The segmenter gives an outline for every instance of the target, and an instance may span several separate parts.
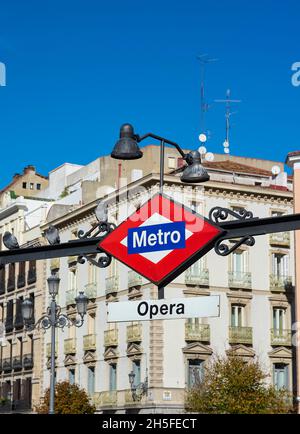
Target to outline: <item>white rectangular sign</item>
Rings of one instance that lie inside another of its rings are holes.
[[[220,296],[205,296],[203,297],[193,297],[176,299],[150,300],[145,300],[122,302],[118,302],[108,303],[108,322],[141,321],[146,320],[177,319],[207,317],[219,317],[220,305]]]

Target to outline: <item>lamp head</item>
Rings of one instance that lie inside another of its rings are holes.
[[[75,299],[78,314],[82,317],[86,314],[87,311],[88,297],[81,291],[77,297]]]
[[[60,281],[60,279],[57,275],[53,274],[47,279],[49,294],[54,297],[58,294],[59,285]]]
[[[111,155],[112,158],[124,160],[130,160],[142,158],[143,154],[138,145],[137,137],[134,132],[133,126],[130,124],[123,124],[120,129],[120,137],[115,145]]]
[[[128,374],[129,380],[129,384],[130,382],[131,388],[133,386],[135,377],[135,373],[132,371]]]
[[[29,322],[33,317],[33,302],[28,298],[22,302],[21,308],[23,320],[26,322]]]
[[[189,165],[185,168],[181,177],[181,181],[183,182],[190,183],[200,183],[208,181],[210,179],[208,174],[206,170],[201,164],[201,157],[199,152],[197,151],[192,151],[187,155],[186,160],[188,164]]]

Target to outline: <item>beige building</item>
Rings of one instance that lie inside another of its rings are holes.
[[[291,331],[294,314],[294,244],[290,232],[257,237],[255,247],[243,246],[228,257],[220,257],[213,250],[165,288],[165,299],[200,296],[220,295],[221,317],[208,319],[149,321],[111,324],[107,323],[107,303],[141,299],[154,299],[158,296],[156,286],[115,260],[107,269],[99,269],[87,263],[78,265],[76,257],[48,261],[47,274],[51,268],[57,270],[61,279],[58,301],[64,312],[73,317],[76,315],[74,297],[83,289],[89,298],[88,312],[82,328],[71,327],[58,331],[56,354],[57,381],[68,379],[87,389],[99,412],[143,412],[162,413],[183,411],[185,390],[201,377],[206,362],[215,354],[224,354],[232,350],[246,359],[257,358],[270,375],[269,379],[277,388],[286,387],[292,391],[294,384],[292,340]],[[211,180],[203,185],[188,186],[181,183],[178,174],[181,162],[168,160],[174,155],[166,155],[166,162],[175,173],[165,176],[165,193],[207,217],[211,208],[219,206],[238,211],[241,207],[251,211],[256,218],[293,213],[292,180],[283,173],[275,177],[270,171],[275,162],[254,161],[232,157],[224,162],[222,158],[213,163],[206,163]],[[59,229],[62,242],[75,238],[79,229],[88,230],[95,221],[94,211],[98,201],[102,197],[97,189],[100,178],[88,181],[88,187],[84,190],[82,181],[80,191],[82,202],[70,207],[67,214],[63,204],[55,204],[49,213],[46,224],[42,225],[42,231],[51,223]],[[159,177],[156,166],[152,174],[146,169],[127,185],[120,184],[121,189],[103,192],[103,197],[109,206],[109,221],[119,224],[142,203],[158,191]],[[128,375],[133,369],[136,383],[144,382],[148,377],[148,393],[139,401],[134,401],[130,388]],[[49,358],[42,360],[44,376],[43,381],[44,388],[49,386]],[[44,354],[50,356],[50,336],[46,332]],[[134,170],[140,170],[140,159]]]

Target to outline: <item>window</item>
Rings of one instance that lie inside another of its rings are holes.
[[[288,255],[286,255],[278,253],[273,253],[272,256],[272,274],[278,278],[283,277],[288,277],[289,273],[289,259]]]
[[[190,271],[192,276],[200,276],[204,268],[203,264],[203,260],[201,259],[193,263],[190,267]]]
[[[134,386],[137,386],[141,381],[141,369],[140,360],[135,360],[137,361],[133,361],[132,368],[134,375],[135,373],[134,382]]]
[[[171,169],[176,169],[176,158],[174,157],[168,157],[168,168]]]
[[[285,329],[285,316],[286,312],[285,309],[281,308],[275,308],[277,307],[273,308],[273,329],[277,331],[281,331]]]
[[[202,360],[189,360],[188,363],[188,387],[192,388],[193,387],[200,383],[203,379],[204,371],[204,361]]]
[[[71,385],[75,384],[75,369],[69,369],[69,382]]]
[[[284,364],[279,363],[275,363],[273,366],[273,378],[274,386],[276,390],[284,389],[288,389],[289,387],[289,366]]]
[[[231,308],[231,327],[242,327],[243,323],[243,313],[244,307],[239,305],[232,305]]]
[[[25,182],[22,183],[22,188],[25,189],[27,188],[27,183]]]
[[[93,367],[88,367],[88,394],[90,395],[94,394],[95,390],[95,368]]]
[[[198,212],[199,210],[199,205],[200,205],[198,201],[192,200],[190,203],[190,207],[193,211]]]
[[[41,190],[41,185],[42,184],[38,183],[36,185],[37,190]]]
[[[75,268],[71,268],[73,269],[69,269],[69,290],[75,290],[76,292],[77,286],[77,269]]]
[[[30,190],[33,190],[34,188],[34,183],[30,183]]]
[[[112,391],[116,390],[116,381],[117,365],[115,364],[110,364],[109,367],[109,390]]]

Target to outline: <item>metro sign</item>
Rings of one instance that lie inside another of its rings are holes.
[[[209,251],[223,232],[223,229],[214,224],[192,210],[162,194],[158,193],[143,205],[103,239],[98,245],[102,250],[111,255],[161,288],[169,283],[197,260]]]

